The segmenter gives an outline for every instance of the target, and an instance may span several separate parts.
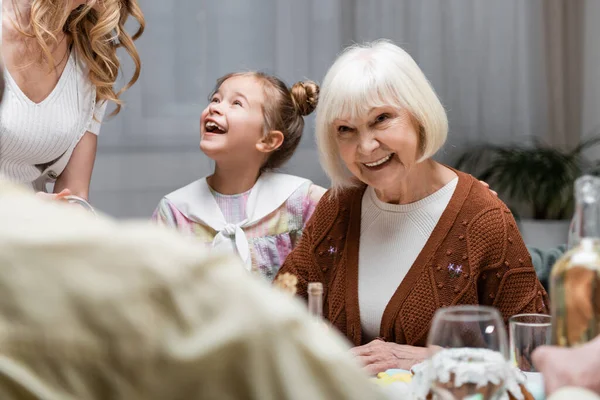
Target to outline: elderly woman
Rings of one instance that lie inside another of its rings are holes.
[[[392,368],[408,368],[427,357],[425,344],[433,315],[438,308],[459,304],[491,305],[499,309],[505,321],[514,314],[526,312],[547,312],[548,297],[537,278],[528,253],[510,211],[497,197],[473,177],[440,164],[431,158],[445,142],[448,126],[446,113],[430,84],[415,62],[405,51],[385,40],[365,45],[351,47],[338,58],[325,77],[317,110],[316,132],[322,165],[332,181],[332,188],[321,200],[299,243],[286,260],[278,274],[290,273],[298,277],[298,294],[306,298],[308,282],[322,282],[324,287],[324,316],[356,346],[353,351],[372,373]]]

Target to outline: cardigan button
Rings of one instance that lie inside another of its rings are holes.
[[[438,286],[438,288],[442,289],[444,285],[442,284],[444,283],[439,283]]]
[[[459,293],[460,289],[457,287],[455,287],[454,292],[455,293]]]
[[[504,265],[508,267],[510,265],[508,261],[506,261],[505,260]]]
[[[450,256],[452,254],[452,250],[447,250],[446,255]]]
[[[489,295],[490,299],[494,299],[495,295],[494,297],[494,294],[491,294]]]
[[[510,237],[508,237],[508,241],[509,243],[513,243],[513,239]]]
[[[499,277],[499,280],[502,276],[502,275],[499,271],[496,275],[498,279]]]
[[[459,238],[459,240],[464,240],[464,235],[460,235]]]
[[[436,268],[437,271],[441,271],[441,269],[442,269],[440,265],[439,264]]]
[[[468,225],[468,221],[467,220],[463,220],[462,223],[463,226],[467,226]]]
[[[466,255],[463,255],[462,259],[465,260],[469,259],[467,258],[469,257],[465,254]]]
[[[462,276],[464,276],[464,278],[469,278],[469,273],[466,273]]]

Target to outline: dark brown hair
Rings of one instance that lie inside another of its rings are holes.
[[[263,84],[265,102],[262,107],[265,123],[265,135],[272,131],[281,131],[285,137],[281,146],[271,154],[262,169],[267,170],[277,169],[290,159],[297,147],[301,139],[304,127],[304,116],[309,115],[317,106],[319,90],[319,86],[313,81],[298,82],[290,88],[281,80],[275,76],[259,72],[243,72],[228,74],[218,79],[213,95],[227,79],[238,76],[244,76],[253,77]]]

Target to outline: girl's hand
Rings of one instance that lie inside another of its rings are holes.
[[[497,197],[498,196],[497,192],[491,189],[490,188],[488,183],[484,181],[480,181],[481,184],[490,190],[491,193]]]
[[[600,376],[598,373],[600,366],[600,336],[598,338],[579,347],[571,348],[562,348],[550,346],[539,346],[533,353],[533,361],[536,368],[543,374],[546,392],[548,396],[563,387],[570,386],[585,388],[595,393],[600,394]]]

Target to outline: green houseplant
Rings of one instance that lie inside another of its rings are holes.
[[[600,173],[600,163],[586,158],[585,151],[600,143],[600,137],[594,137],[582,142],[573,149],[563,150],[547,145],[536,139],[531,145],[514,144],[506,145],[479,144],[469,147],[460,155],[455,164],[458,169],[468,172],[480,179],[489,183],[492,188],[500,193],[518,218],[517,209],[534,221],[520,218],[519,224],[526,243],[536,246],[554,246],[566,242],[566,235],[568,231],[568,220],[573,212],[573,186],[576,179],[584,173],[596,174]],[[531,226],[537,224],[535,228]]]
[[[481,144],[470,147],[460,155],[455,165],[458,169],[471,173],[481,180],[488,182],[493,189],[507,196],[510,206],[525,205],[530,209],[532,218],[539,220],[565,219],[571,217],[573,202],[573,185],[575,180],[584,173],[597,174],[600,170],[600,163],[586,158],[583,152],[600,143],[600,137],[595,137],[582,142],[572,150],[564,151],[544,144],[537,140],[530,146],[516,144],[500,146],[501,145]]]

